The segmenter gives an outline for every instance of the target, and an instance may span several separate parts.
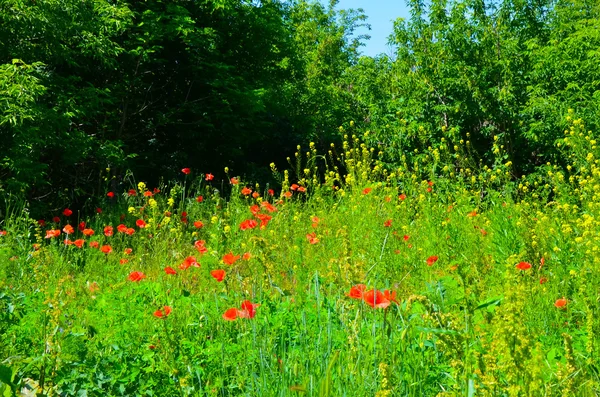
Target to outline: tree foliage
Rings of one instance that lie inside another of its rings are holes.
[[[218,174],[226,165],[239,174],[264,176],[271,161],[284,158],[300,143],[327,133],[348,117],[345,91],[340,79],[347,68],[357,59],[359,40],[352,37],[354,30],[365,18],[359,11],[337,12],[333,1],[327,8],[318,3],[295,2],[230,0],[200,2],[176,1],[117,1],[99,0],[71,1],[41,0],[33,3],[9,0],[0,5],[0,88],[2,107],[0,132],[9,138],[0,142],[3,159],[1,170],[3,190],[26,193],[30,199],[59,206],[64,188],[81,199],[104,190],[108,181],[113,190],[125,189],[117,185],[129,168],[138,176],[156,183],[158,175],[171,179],[183,166]]]
[[[557,157],[556,141],[562,136],[568,108],[574,108],[592,127],[598,127],[599,69],[593,66],[598,60],[600,7],[593,1],[513,0],[485,2],[481,0],[434,0],[427,4],[419,0],[410,0],[411,18],[396,20],[390,41],[395,49],[395,58],[379,62],[381,66],[369,69],[387,88],[376,93],[372,87],[365,99],[369,105],[380,104],[368,110],[377,141],[384,143],[393,161],[399,161],[402,155],[425,147],[444,138],[452,142],[469,141],[473,159],[490,163],[494,160],[493,145],[498,142],[506,149],[504,159],[511,159],[519,172],[530,171],[537,165]],[[363,68],[368,62],[360,62],[355,68]]]

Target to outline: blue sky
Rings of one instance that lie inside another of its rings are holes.
[[[408,18],[409,14],[404,0],[340,0],[337,8],[341,9],[362,8],[368,17],[367,21],[371,26],[371,30],[358,32],[370,34],[371,38],[362,49],[363,55],[374,56],[381,53],[390,53],[390,49],[387,45],[387,38],[392,32],[393,24],[393,20],[399,17]],[[327,4],[326,0],[322,1]]]

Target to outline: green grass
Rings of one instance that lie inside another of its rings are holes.
[[[372,159],[372,151],[347,143],[338,165],[346,168],[346,178],[336,168],[320,169],[317,153],[308,152],[308,166],[296,165],[301,174],[291,181],[289,171],[281,175],[283,190],[272,197],[267,190],[248,185],[258,196],[242,195],[243,180],[225,200],[217,189],[222,183],[191,175],[162,188],[152,197],[145,197],[146,186],[125,186],[124,193],[102,200],[103,212],[81,220],[74,214],[42,227],[17,205],[1,226],[7,234],[0,237],[0,392],[35,385],[46,395],[367,396],[590,396],[598,394],[598,257],[599,173],[594,162],[589,165],[573,163],[573,180],[561,176],[555,165],[513,184],[507,164],[471,171],[433,150],[422,164],[390,170]],[[352,286],[365,283],[367,289],[396,291],[397,299],[386,308],[373,308],[363,300],[348,297]],[[259,305],[252,317],[225,321],[223,314],[230,308],[240,309],[245,299]],[[69,222],[75,229],[69,240],[85,239],[83,248],[64,244],[65,235],[45,239],[47,229],[62,229]],[[96,233],[85,237],[77,226],[83,220]],[[188,256],[194,256],[200,267],[179,268]],[[241,231],[240,223],[254,218],[259,226]],[[136,230],[132,236],[116,231],[121,223]],[[229,252],[241,256],[230,266],[222,261]],[[113,248],[107,255],[89,245],[93,242]],[[225,279],[219,283],[209,272],[224,269]],[[173,311],[162,319],[153,314],[167,306]],[[306,188],[306,192],[288,190],[293,181]],[[128,280],[134,270],[146,275],[139,281]],[[115,227],[112,237],[102,234],[106,225]],[[515,266],[522,261],[533,265],[526,271]],[[563,308],[554,305],[563,296],[568,302]],[[204,254],[193,244],[203,239]],[[144,229],[135,225],[139,218],[148,223]],[[276,209],[270,213],[263,203],[270,202]],[[176,275],[165,273],[166,266],[175,269]],[[131,187],[137,191],[136,197],[126,194]]]

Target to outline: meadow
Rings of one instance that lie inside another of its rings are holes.
[[[227,170],[228,180],[217,180],[210,171],[182,168],[179,179],[154,187],[128,176],[121,191],[106,190],[106,196],[94,198],[82,212],[65,208],[42,219],[29,218],[26,205],[15,201],[0,226],[0,396],[12,396],[26,390],[49,396],[301,396],[595,396],[600,390],[597,361],[598,340],[600,172],[595,136],[570,112],[564,138],[556,144],[562,156],[556,164],[543,164],[534,175],[515,175],[499,141],[493,150],[497,157],[492,168],[470,161],[468,140],[425,148],[414,161],[392,167],[378,159],[378,149],[367,146],[368,132],[350,131],[341,147],[332,146],[328,153],[318,153],[313,145],[299,149],[287,166],[271,164],[279,186],[249,184]]]

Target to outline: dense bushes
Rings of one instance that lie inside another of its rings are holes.
[[[377,81],[387,84],[384,90],[377,90],[367,83],[360,86],[367,104],[381,104],[369,110],[369,119],[373,121],[373,143],[380,142],[395,164],[415,149],[420,151],[444,139],[455,145],[464,141],[469,143],[468,156],[477,164],[480,160],[489,165],[494,161],[495,143],[507,151],[505,160],[513,161],[517,174],[533,171],[537,165],[558,159],[555,143],[563,134],[567,109],[572,108],[587,121],[593,131],[599,126],[600,72],[597,66],[600,44],[600,6],[594,1],[516,1],[486,2],[474,0],[455,1],[433,0],[427,7],[423,1],[410,1],[411,18],[407,20],[397,19],[391,41],[396,47],[396,57],[392,60],[379,59],[377,63],[365,62],[359,67],[377,75]]]
[[[268,169],[268,162],[284,156],[318,130],[320,136],[327,136],[328,126],[337,126],[346,115],[344,91],[339,81],[344,70],[357,56],[358,41],[351,39],[352,30],[364,17],[358,13],[344,13],[344,20],[337,20],[337,14],[316,3],[269,1],[253,3],[236,0],[214,2],[108,1],[104,0],[64,1],[45,0],[26,5],[18,1],[6,1],[0,7],[0,88],[1,98],[0,131],[5,138],[0,142],[2,189],[15,193],[26,193],[33,206],[48,205],[56,208],[67,200],[81,203],[82,198],[104,190],[106,184],[117,190],[116,182],[131,168],[137,176],[155,182],[159,175],[170,179],[183,166],[207,169],[219,174],[226,165],[237,172],[256,176]],[[69,197],[61,197],[67,188]]]

